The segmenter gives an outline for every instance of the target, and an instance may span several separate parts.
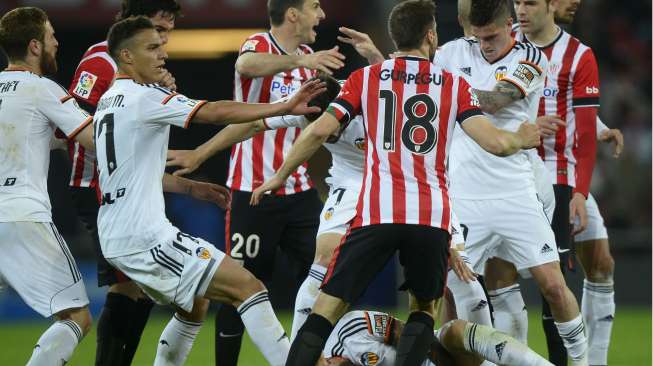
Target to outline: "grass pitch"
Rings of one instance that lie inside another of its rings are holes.
[[[609,359],[609,366],[651,366],[651,308],[636,308],[618,307],[613,330]],[[48,322],[34,322],[30,323],[0,323],[0,365],[24,365],[30,356],[32,348],[42,332],[48,327]],[[170,317],[160,313],[153,316],[145,330],[133,366],[152,365],[156,351],[157,340]],[[194,347],[188,359],[187,366],[205,366],[214,364],[213,330],[214,324],[211,316],[196,340]],[[93,365],[95,354],[95,330],[83,340],[68,365]],[[545,342],[538,315],[540,309],[533,309],[529,313],[530,322],[529,345],[540,354],[546,354]],[[240,365],[249,366],[266,365],[265,361],[249,339],[245,337],[240,356]],[[279,314],[284,327],[289,331],[291,320],[291,313],[285,312]]]

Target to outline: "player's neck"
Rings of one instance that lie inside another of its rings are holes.
[[[36,65],[27,61],[10,61],[6,69],[6,70],[11,71],[28,71],[40,76],[43,74],[40,67],[37,63]]]
[[[292,29],[292,26],[286,24],[279,27],[272,27],[270,31],[274,39],[283,50],[285,52],[289,54],[294,53],[301,43],[300,39],[296,35],[294,29]]]
[[[394,53],[395,57],[405,57],[410,56],[423,58],[428,59],[430,59],[429,51],[429,47],[420,47],[422,48],[412,49],[400,50]]]
[[[525,33],[528,41],[538,46],[545,46],[550,44],[555,41],[561,31],[560,27],[559,27],[552,21],[540,30],[536,32],[529,33]]]

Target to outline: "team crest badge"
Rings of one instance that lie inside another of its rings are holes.
[[[366,147],[366,143],[364,138],[358,138],[354,141],[354,145],[355,145],[357,149],[364,151]]]
[[[503,66],[501,66],[497,68],[495,72],[495,79],[498,81],[502,80],[506,75],[508,70],[507,67]]]
[[[379,356],[372,352],[367,352],[362,355],[360,360],[362,364],[362,365],[369,366],[374,366],[378,364],[379,360]]]
[[[325,212],[324,219],[326,220],[330,220],[332,218],[334,211],[335,211],[333,207],[331,207]]]
[[[209,250],[203,247],[200,247],[196,249],[196,254],[198,258],[202,259],[207,260],[211,258],[211,254]]]

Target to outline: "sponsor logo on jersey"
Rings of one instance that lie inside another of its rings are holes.
[[[277,81],[273,81],[271,85],[271,92],[277,92],[281,94],[282,96],[286,96],[292,94],[298,89],[292,85],[292,83],[287,84]]]
[[[541,254],[545,254],[548,253],[553,252],[553,250],[549,245],[545,243],[541,250]]]
[[[362,353],[360,360],[361,364],[365,366],[373,366],[378,364],[379,360],[379,356],[372,352],[367,352],[363,354]]]
[[[462,67],[464,68],[460,68],[460,71],[469,76],[472,76],[471,67]]]
[[[77,84],[74,90],[74,94],[85,99],[88,99],[97,80],[97,76],[89,72],[83,71],[80,76]]]
[[[354,145],[355,145],[357,149],[362,150],[364,151],[366,147],[366,142],[365,138],[357,138],[356,140],[355,138]]]
[[[590,86],[586,87],[586,93],[589,94],[598,94],[599,92],[599,88],[593,86]]]
[[[555,97],[557,96],[559,91],[558,88],[552,87],[548,87],[543,89],[543,96],[546,97]]]
[[[513,76],[524,83],[527,87],[529,87],[534,79],[535,79],[535,75],[532,71],[529,66],[523,64],[519,64],[517,68],[513,73]]]
[[[327,210],[324,215],[324,219],[326,220],[330,220],[332,218],[334,211],[335,211],[333,207],[332,207],[328,209]]]
[[[211,254],[209,250],[203,247],[200,247],[196,249],[196,254],[198,258],[202,259],[207,260],[211,258]]]
[[[470,105],[476,107],[480,107],[480,103],[478,99],[478,96],[474,93],[473,88],[470,87],[468,90],[469,93],[471,98],[470,99]]]
[[[499,66],[495,71],[495,79],[498,81],[502,80],[506,75],[508,70],[507,67],[503,66]]]
[[[255,51],[257,46],[259,42],[258,40],[247,40],[243,45],[241,49],[241,52],[244,52]]]

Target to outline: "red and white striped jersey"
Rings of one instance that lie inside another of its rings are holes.
[[[103,41],[90,47],[84,54],[75,72],[69,91],[75,98],[81,107],[90,113],[94,114],[97,103],[102,95],[108,90],[114,78],[117,68],[116,64],[107,52],[107,42]],[[72,164],[70,186],[77,187],[97,187],[98,178],[95,153],[86,151],[79,143],[73,140],[68,140],[68,150]]]
[[[267,130],[256,135],[250,139],[234,145],[232,149],[227,185],[233,190],[247,191],[251,192],[258,187],[265,181],[271,178],[283,162],[292,145],[301,132],[301,128],[284,128],[276,130]],[[276,101],[292,93],[300,88],[301,84],[315,75],[314,71],[304,68],[298,68],[266,77],[248,78],[235,71],[235,78],[234,97],[236,101],[255,103],[268,103]],[[253,34],[241,45],[240,54],[251,52],[285,55],[289,54],[280,47],[270,32]],[[285,186],[275,193],[279,195],[285,195],[305,191],[312,188],[313,184],[307,173],[307,164],[303,164],[287,180]],[[299,55],[313,53],[312,49],[306,45],[301,45],[293,52]]]
[[[547,115],[557,115],[567,123],[567,127],[560,127],[556,135],[544,138],[538,151],[554,180],[553,184],[560,184],[575,187],[575,191],[588,196],[596,155],[596,133],[597,123],[596,118],[600,94],[597,62],[591,49],[561,29],[558,37],[549,45],[534,45],[544,52],[549,60],[545,85],[539,107],[538,116]],[[514,37],[521,42],[530,42],[517,26]]]
[[[470,95],[470,86],[465,80],[441,69],[426,59],[417,57],[401,57],[361,69],[351,74],[338,97],[330,106],[329,110],[342,123],[347,123],[361,113],[367,136],[367,144],[364,177],[356,215],[351,227],[357,227],[385,223],[426,225],[441,228],[450,232],[451,224],[451,207],[447,188],[446,163],[452,135],[456,121],[461,123],[470,117],[482,114],[475,99]]]

